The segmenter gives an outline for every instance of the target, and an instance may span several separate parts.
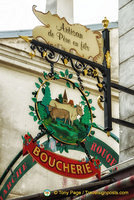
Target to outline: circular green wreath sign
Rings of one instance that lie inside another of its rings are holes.
[[[38,89],[37,91],[33,92],[34,98],[31,99],[35,102],[35,107],[29,106],[31,110],[30,115],[33,116],[35,122],[39,118],[38,125],[42,124],[46,128],[49,135],[53,137],[57,140],[63,143],[68,144],[74,145],[78,144],[83,141],[90,135],[92,127],[92,122],[93,116],[92,112],[96,108],[90,106],[92,99],[89,99],[90,92],[86,91],[83,92],[80,88],[79,84],[71,81],[71,79],[73,76],[71,73],[70,75],[67,69],[65,72],[60,72],[60,76],[55,73],[51,79],[45,72],[44,74],[45,82],[39,77],[39,83],[34,83]],[[57,79],[60,83],[60,85],[56,83]]]

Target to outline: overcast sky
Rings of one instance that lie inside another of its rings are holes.
[[[32,5],[37,5],[37,9],[41,11],[45,12],[46,4],[46,0],[0,0],[0,31],[9,30],[17,30],[32,29],[39,24],[39,22],[34,15],[32,11]],[[119,20],[118,19],[118,0],[74,0],[74,22],[76,23],[80,23],[84,25],[100,23],[106,15],[110,22]]]
[[[110,22],[113,22],[118,21],[118,0],[74,0],[75,4],[75,9],[74,16],[75,22],[78,22],[82,24],[89,25],[87,24],[92,24],[101,23],[105,16],[109,19]]]

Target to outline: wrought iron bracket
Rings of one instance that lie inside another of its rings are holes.
[[[106,27],[102,32],[102,34],[104,42],[103,53],[104,51],[104,60],[102,65],[70,53],[55,47],[41,42],[33,39],[34,40],[29,40],[31,46],[30,46],[33,51],[37,50],[41,55],[42,58],[47,61],[50,65],[50,71],[49,75],[50,77],[54,76],[54,67],[55,63],[62,62],[65,66],[69,63],[76,74],[78,80],[80,84],[81,89],[84,89],[82,82],[83,82],[81,76],[79,75],[91,77],[95,78],[97,82],[96,86],[98,87],[99,92],[103,92],[104,106],[104,130],[108,132],[112,130],[112,122],[124,125],[125,126],[132,128],[133,124],[122,122],[122,120],[119,120],[112,118],[111,105],[111,87],[125,92],[133,95],[134,91],[130,89],[116,84],[111,82],[110,67],[111,63],[110,48],[109,31]],[[100,78],[98,74],[98,70],[100,72],[104,80],[100,80]]]
[[[102,76],[106,76],[107,72],[106,73],[107,69],[104,66],[99,64],[83,58],[78,56],[62,50],[50,45],[40,42],[36,40],[33,40],[29,43],[31,43],[31,48],[34,52],[36,48],[43,58],[44,59],[52,65],[52,63],[54,68],[54,64],[59,62],[60,61],[65,65],[69,62],[73,69],[76,73],[78,75],[82,74],[83,75],[91,76],[94,78],[96,78],[98,83],[101,83],[97,86],[100,88],[104,88],[104,82],[101,82],[99,77],[98,74],[98,70],[101,72]]]
[[[104,58],[104,64],[102,65],[99,64],[89,60],[83,58],[52,46],[33,39],[33,40],[30,41],[31,46],[30,46],[33,51],[37,50],[40,54],[43,59],[47,61],[50,65],[50,71],[49,75],[51,78],[54,74],[54,65],[59,62],[62,62],[66,67],[67,63],[69,63],[76,74],[78,80],[80,84],[81,89],[85,89],[84,88],[82,84],[82,79],[80,75],[85,76],[87,76],[95,78],[97,82],[96,86],[98,87],[99,92],[104,92],[104,100],[105,98],[104,107],[104,113],[105,129],[106,131],[110,131],[112,130],[111,113],[111,97],[110,78],[110,69],[106,67],[107,60],[106,62]],[[102,82],[97,72],[100,72],[103,78]]]

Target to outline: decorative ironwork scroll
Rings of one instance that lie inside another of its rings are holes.
[[[106,76],[106,69],[101,65],[97,63],[85,59],[69,53],[62,50],[54,47],[50,45],[40,42],[36,40],[32,40],[31,42],[30,40],[31,45],[31,49],[35,52],[36,50],[41,54],[42,58],[49,62],[51,67],[49,77],[55,76],[54,75],[54,64],[61,62],[65,65],[70,64],[75,72],[78,78],[78,80],[82,89],[84,89],[82,84],[82,80],[80,76],[80,75],[89,76],[90,76],[96,79],[98,83],[97,82],[97,87],[98,87],[100,92],[105,90],[105,84],[104,82],[100,80],[98,72],[99,70],[103,76]]]

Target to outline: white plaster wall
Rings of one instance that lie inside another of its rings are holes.
[[[6,168],[10,161],[14,158],[16,154],[22,147],[22,143],[21,136],[25,134],[28,130],[34,134],[35,136],[38,131],[38,129],[35,123],[31,123],[31,119],[29,115],[28,116],[29,110],[28,105],[32,104],[31,103],[31,93],[33,89],[34,91],[34,84],[33,80],[36,80],[35,77],[9,69],[4,66],[0,66],[0,79],[2,80],[0,84],[1,91],[0,100],[1,107],[0,108],[0,119],[1,135],[0,133],[1,140],[0,138],[1,144],[2,144],[0,153],[1,153],[0,159],[3,159],[0,161],[1,167],[1,173]]]

